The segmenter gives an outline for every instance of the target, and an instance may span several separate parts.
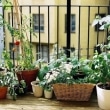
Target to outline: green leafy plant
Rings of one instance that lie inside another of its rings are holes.
[[[9,94],[12,96],[13,100],[16,100],[16,94],[14,88],[15,84],[19,83],[18,82],[15,78],[12,72],[8,72],[4,71],[5,72],[0,72],[0,86],[6,86],[8,89]]]
[[[92,65],[91,60],[85,59],[79,59],[76,57],[75,56],[68,58],[64,55],[59,58],[54,60],[54,59],[47,65],[41,68],[39,73],[39,77],[38,77],[40,81],[39,82],[44,89],[51,89],[53,84],[58,83],[72,84],[77,83],[96,83],[95,77],[93,76],[95,76],[93,71],[91,67]],[[83,72],[80,74],[85,76],[82,77],[78,76],[80,75],[79,72]],[[77,75],[77,79],[76,77]]]
[[[22,25],[21,23],[18,29],[16,29],[9,24],[3,17],[1,14],[0,19],[0,25],[6,27],[4,28],[8,29],[11,35],[12,38],[13,36],[14,40],[13,45],[13,49],[9,51],[12,52],[14,55],[16,51],[17,55],[15,56],[17,57],[16,59],[14,58],[16,61],[16,65],[18,69],[25,70],[23,69],[27,70],[35,68],[36,64],[35,66],[35,63],[33,63],[34,56],[33,55],[32,49],[33,47],[31,41],[30,43],[29,35],[31,35],[27,32],[30,32],[32,36],[37,37],[37,36],[33,31],[32,26],[30,27],[29,23],[31,23],[31,25],[33,24],[33,20],[32,17],[28,17],[25,15],[21,15],[22,19]],[[9,53],[6,49],[5,52]]]
[[[12,78],[11,74],[6,73],[4,72],[5,73],[0,73],[0,86],[6,86],[10,85],[11,81],[12,83]]]
[[[97,44],[100,46],[102,53],[98,54],[97,51],[93,57],[92,64],[92,68],[95,74],[97,74],[96,80],[97,78],[98,82],[102,82],[103,83],[103,87],[101,88],[106,88],[106,86],[109,86],[110,89],[110,55],[109,51],[110,47],[110,15],[106,15],[108,16],[101,18],[100,16],[96,16],[96,18],[93,22],[92,26],[94,26],[98,24],[102,25],[101,26],[100,28],[99,26],[99,29],[104,30],[104,38],[103,43],[101,44]],[[105,32],[109,33],[107,35],[107,39],[105,39],[106,38],[105,34],[106,36]],[[105,41],[106,40],[106,43],[104,43]]]

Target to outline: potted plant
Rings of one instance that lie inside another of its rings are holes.
[[[0,99],[5,99],[7,97],[7,93],[10,91],[14,91],[12,93],[8,93],[13,97],[11,98],[16,99],[16,95],[14,89],[14,84],[15,80],[12,72],[0,72],[0,93],[1,91],[0,95]],[[9,91],[8,92],[8,90],[9,90]]]
[[[50,72],[46,73],[46,74],[43,78],[43,80],[39,81],[39,86],[40,84],[43,88],[44,92],[44,97],[49,99],[53,97],[53,90],[52,83],[54,75]]]
[[[38,79],[39,77],[41,83],[43,83],[45,90],[45,87],[50,88],[52,87],[53,90],[58,101],[59,100],[65,100],[82,101],[88,101],[91,95],[92,91],[95,85],[90,83],[95,83],[94,79],[93,81],[94,76],[92,72],[91,65],[91,60],[82,59],[78,60],[78,58],[74,56],[70,58],[67,58],[66,55],[62,54],[64,55],[58,58],[59,59],[54,59],[47,65],[40,69],[38,76]],[[79,71],[80,68],[80,71],[84,72],[85,76],[83,77],[74,77]],[[80,97],[78,97],[74,96],[76,95]],[[77,90],[78,87],[78,92]],[[79,96],[78,94],[79,92]],[[70,92],[72,93],[69,93]]]
[[[23,80],[18,81],[16,77],[15,71],[15,67],[14,69],[13,64],[10,58],[10,55],[5,49],[2,54],[3,55],[3,59],[4,59],[2,63],[0,64],[2,65],[1,70],[2,70],[4,71],[0,71],[0,72],[9,74],[11,78],[10,77],[11,81],[10,79],[10,84],[8,84],[8,91],[7,98],[16,100],[16,96],[19,95],[25,95],[23,94],[27,93],[27,89],[26,82]]]
[[[32,87],[32,91],[34,95],[34,96],[38,98],[43,96],[43,87],[38,83],[40,82],[36,80],[31,82]]]
[[[105,30],[103,31],[108,33],[108,34],[106,42],[107,42],[106,44],[102,43],[104,44],[99,44],[100,48],[101,48],[101,52],[100,54],[96,53],[95,54],[93,57],[92,63],[93,67],[93,71],[94,71],[96,75],[97,74],[96,80],[97,79],[99,83],[96,85],[97,95],[99,107],[103,109],[110,109],[110,105],[109,103],[110,99],[109,95],[110,97],[110,55],[109,51],[110,47],[110,35],[109,37],[110,31],[110,15],[106,15],[108,16],[102,18],[99,16],[97,16],[95,20],[94,20],[92,25],[94,26],[99,23],[101,25],[100,29],[103,30]],[[104,37],[105,39],[105,36]]]
[[[52,59],[50,60],[49,64],[42,67],[41,68],[38,74],[38,78],[40,81],[42,85],[43,82],[44,88],[46,87],[51,88],[51,86],[53,90],[57,99],[60,100],[68,100],[81,101],[85,101],[89,100],[90,97],[93,89],[94,88],[94,84],[92,83],[95,83],[93,70],[91,68],[91,60],[83,59],[79,59],[75,56],[74,56],[74,53],[71,53],[71,55],[73,54],[70,58],[66,58],[68,57],[66,56],[63,49],[59,49],[59,53],[56,57],[57,46],[55,46],[55,47]],[[73,95],[75,95],[74,93],[79,93],[79,98]],[[79,90],[75,92],[76,88],[78,88],[79,85]],[[71,91],[71,93],[67,92],[65,91]],[[87,98],[84,98],[84,94],[85,96]],[[78,73],[81,72],[83,73]],[[78,85],[78,86],[74,86],[77,85]],[[57,57],[58,55],[58,59]],[[85,88],[87,89],[84,89]],[[91,91],[88,91],[89,90]],[[88,94],[85,94],[86,93]]]
[[[16,59],[14,58],[15,62],[16,61],[14,66],[15,66],[16,73],[19,81],[21,80],[25,80],[28,87],[28,91],[32,91],[31,82],[32,81],[36,80],[37,74],[39,70],[38,66],[37,68],[36,65],[36,60],[34,64],[34,59],[32,47],[33,47],[31,42],[30,41],[28,32],[30,32],[32,36],[32,37],[37,35],[33,32],[32,26],[31,28],[29,24],[29,23],[33,24],[32,19],[32,17],[28,17],[25,15],[21,15],[22,19],[22,24],[17,23],[19,24],[18,29],[16,29],[10,25],[7,21],[3,19],[2,15],[0,16],[1,18],[1,22],[0,24],[2,25],[9,30],[10,33],[14,40],[13,45],[13,49],[8,52],[13,52],[13,56],[16,52],[17,53],[16,55]],[[8,53],[7,49],[6,52]]]
[[[69,62],[68,63],[66,62],[62,62],[60,66],[57,69],[58,72],[59,70],[59,73],[53,81],[53,89],[55,93],[55,95],[58,101],[59,100],[63,100],[80,101],[87,101],[89,100],[93,90],[95,81],[91,78],[94,78],[94,75],[93,75],[91,67],[89,65],[89,61],[85,59],[83,63],[85,64],[83,66],[80,61],[81,60],[75,60],[78,58],[73,57],[71,58],[69,58]],[[79,67],[81,72],[82,71],[85,75],[84,77],[80,77],[78,76],[77,78],[75,77],[78,73],[79,71]],[[71,62],[74,58],[74,60],[75,62]],[[77,61],[78,61],[77,64],[76,61]]]

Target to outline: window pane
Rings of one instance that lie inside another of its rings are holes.
[[[44,15],[42,14],[40,14],[40,22],[39,20],[39,14],[33,14],[33,22],[34,22],[33,26],[33,30],[36,32],[38,32],[39,30],[40,29],[40,32],[44,32]],[[40,23],[40,28],[39,27],[39,21]]]
[[[44,59],[47,63],[48,60],[48,46],[47,45],[43,45],[43,43],[40,47],[40,58]],[[38,48],[38,52],[36,53],[39,53],[39,45]],[[39,56],[38,57],[39,59]]]
[[[43,26],[42,26],[40,26],[40,30],[42,30],[43,32],[44,28]]]
[[[71,32],[75,32],[75,15],[71,15]]]
[[[70,30],[71,32],[75,32],[75,14],[71,14],[71,17],[70,28],[71,26]],[[65,15],[65,32],[67,32],[67,15]]]

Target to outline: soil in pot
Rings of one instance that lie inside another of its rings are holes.
[[[106,84],[108,83],[104,84],[99,84],[98,86],[103,89],[110,90],[110,84]]]
[[[74,79],[84,78],[86,76],[83,72],[79,72],[74,75],[73,76]]]

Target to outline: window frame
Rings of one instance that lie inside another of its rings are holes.
[[[70,30],[71,33],[75,33],[76,31],[76,15],[75,14],[71,14],[71,17],[70,24],[71,22],[70,27],[71,25]],[[67,14],[65,14],[65,34],[67,31]],[[74,23],[74,30],[72,32],[72,27],[73,23],[72,25],[73,21]],[[73,20],[72,18],[73,18],[74,15],[74,22]]]
[[[45,61],[48,62],[48,56],[49,56],[49,53],[48,53],[48,45],[45,44],[42,44],[40,45],[40,51],[39,51],[39,45],[37,45],[37,52],[38,54],[37,54],[37,59],[41,58],[44,59]],[[46,49],[44,49],[46,47]],[[40,53],[39,53],[40,52]],[[45,55],[46,54],[46,55]],[[45,60],[46,59],[46,60]]]
[[[43,34],[44,30],[44,14],[37,14],[33,14],[33,31],[35,32],[39,32],[39,17],[40,19],[40,32],[42,32]],[[38,29],[35,29],[35,25],[37,28]],[[35,18],[36,15],[36,20]],[[40,17],[38,16],[40,15]],[[42,29],[42,30],[41,31],[41,29]]]

